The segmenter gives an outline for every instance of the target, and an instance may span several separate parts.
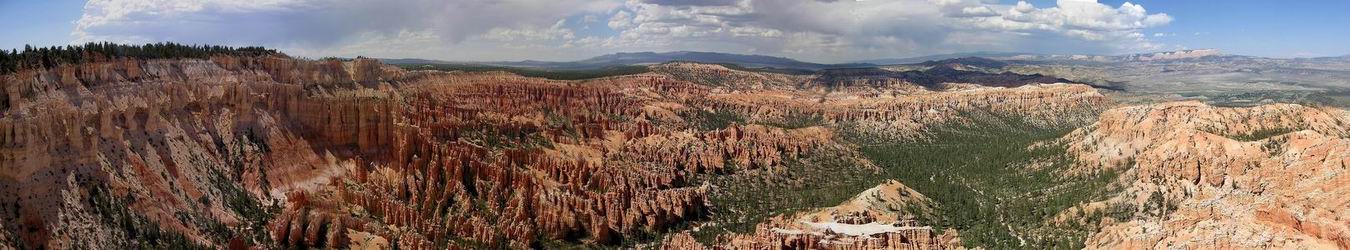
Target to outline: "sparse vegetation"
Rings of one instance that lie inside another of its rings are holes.
[[[1171,211],[1177,210],[1177,201],[1173,200],[1168,200],[1164,194],[1160,191],[1155,190],[1150,195],[1143,207],[1145,213],[1154,217],[1163,217]]]
[[[282,209],[277,205],[265,206],[242,188],[233,182],[229,181],[223,173],[213,171],[210,181],[222,192],[222,196],[225,207],[239,215],[245,227],[239,233],[245,234],[248,237],[241,237],[250,245],[271,245],[271,239],[264,230],[267,223]],[[230,237],[225,239],[234,238]]]
[[[101,247],[120,249],[210,249],[191,240],[179,233],[165,230],[158,224],[146,217],[131,210],[129,204],[133,203],[131,196],[119,197],[115,195],[106,187],[94,187],[89,189],[88,201],[104,226],[117,230],[125,234],[127,242],[109,242],[111,245]]]
[[[1288,127],[1283,128],[1267,128],[1258,130],[1245,134],[1225,134],[1225,136],[1231,139],[1241,141],[1257,141],[1302,130],[1304,128]]]

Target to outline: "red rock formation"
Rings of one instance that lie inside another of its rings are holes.
[[[1182,102],[1126,107],[1105,112],[1097,123],[1074,132],[1064,138],[1081,164],[1079,173],[1093,172],[1098,169],[1120,169],[1126,173],[1120,181],[1128,189],[1113,203],[1162,211],[1151,214],[1137,213],[1129,220],[1109,225],[1088,240],[1088,246],[1095,248],[1183,248],[1187,247],[1252,248],[1350,248],[1350,229],[1344,207],[1350,196],[1350,179],[1344,174],[1350,154],[1350,140],[1345,139],[1350,118],[1343,110],[1283,104],[1244,108],[1218,108],[1195,102]]]
[[[60,225],[43,218],[56,218],[59,211],[27,208],[58,207],[58,191],[73,187],[63,182],[69,176],[79,177],[81,186],[108,183],[117,196],[140,197],[129,207],[168,230],[182,233],[199,242],[212,242],[201,234],[207,229],[180,219],[184,213],[235,223],[239,220],[225,206],[217,178],[243,185],[265,200],[271,188],[324,174],[335,160],[315,147],[371,149],[389,137],[377,131],[353,131],[391,126],[392,118],[351,113],[391,110],[389,104],[342,108],[361,94],[326,94],[313,89],[344,89],[339,79],[348,78],[339,61],[298,61],[282,58],[236,58],[218,57],[211,60],[120,60],[17,73],[0,77],[9,107],[0,116],[0,185],[6,217],[14,219],[15,208],[32,212],[23,216],[41,230],[23,231],[27,246],[42,245],[48,228]],[[298,107],[324,103],[338,111],[316,114]],[[290,75],[293,81],[309,81],[313,83],[286,83],[273,81],[269,71]],[[309,134],[322,135],[333,140],[311,145]],[[320,65],[338,65],[333,69]]]
[[[435,78],[419,83],[410,83],[405,92],[408,108],[401,114],[390,156],[384,164],[376,164],[369,173],[356,176],[363,182],[338,188],[340,202],[360,207],[390,226],[413,229],[389,236],[400,239],[397,244],[411,246],[431,246],[451,237],[491,245],[504,243],[512,247],[527,248],[538,238],[566,240],[584,237],[599,243],[612,243],[637,232],[654,232],[699,215],[705,208],[705,188],[691,186],[684,180],[690,172],[670,167],[657,168],[611,163],[604,158],[567,157],[572,148],[588,149],[605,140],[656,133],[642,126],[611,121],[612,116],[639,116],[640,101],[615,92],[610,85],[569,86],[561,83],[511,77],[479,82],[474,78],[494,75],[473,75],[455,80],[467,80],[461,85]],[[657,87],[667,86],[658,78],[636,78]],[[555,148],[518,148],[540,142],[552,144]],[[677,87],[666,87],[665,91],[678,93]]]
[[[816,126],[794,129],[739,124],[703,130],[688,115],[707,110],[725,110],[747,116],[747,122],[766,123],[803,115],[819,115],[826,125],[850,121],[873,133],[913,136],[932,124],[968,122],[976,116],[955,115],[980,109],[996,115],[1026,115],[1034,122],[1053,123],[1075,119],[1065,113],[1091,111],[1103,98],[1089,88],[1070,84],[935,92],[882,93],[875,90],[826,93],[793,89],[804,77],[740,72],[717,67],[698,67],[686,74],[651,73],[577,81],[554,81],[495,72],[481,73],[407,72],[366,59],[312,61],[270,56],[169,60],[110,60],[0,76],[4,112],[0,114],[0,221],[18,222],[3,227],[25,246],[48,245],[56,232],[80,231],[56,222],[58,218],[81,218],[94,212],[78,209],[40,209],[63,206],[62,192],[108,187],[110,197],[131,197],[128,208],[168,232],[183,234],[190,241],[209,246],[305,247],[396,246],[403,248],[538,248],[540,239],[558,242],[608,244],[630,241],[636,236],[663,233],[708,214],[707,186],[691,181],[699,174],[735,174],[743,169],[775,168],[822,147],[841,148],[830,129]],[[864,248],[938,240],[929,232],[917,231],[858,242]],[[255,200],[281,208],[266,225],[254,225],[256,217],[241,210],[239,202]],[[735,75],[714,81],[733,81],[726,87],[711,87],[686,77],[704,72]],[[265,229],[271,244],[240,236]]]

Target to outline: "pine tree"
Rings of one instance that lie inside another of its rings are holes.
[[[10,65],[9,67],[10,56],[8,52],[9,51],[0,50],[0,74],[7,73],[9,73]]]

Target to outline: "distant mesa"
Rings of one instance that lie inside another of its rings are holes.
[[[1197,50],[1187,50],[1141,54],[1126,56],[1123,59],[1130,61],[1147,61],[1170,60],[1201,58],[1205,57],[1222,55],[1221,51],[1217,49],[1199,49]]]

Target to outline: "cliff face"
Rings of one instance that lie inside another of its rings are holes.
[[[366,59],[313,61],[276,57],[215,57],[208,60],[122,60],[0,75],[4,112],[0,114],[0,222],[0,243],[22,247],[161,246],[192,244],[221,247],[280,247],[529,248],[557,244],[614,244],[638,242],[714,215],[708,197],[716,188],[699,179],[755,171],[770,174],[820,149],[855,150],[838,138],[836,127],[851,126],[864,133],[916,139],[938,125],[965,124],[985,116],[1024,116],[1035,125],[1074,123],[1105,101],[1095,90],[1079,85],[1031,85],[1014,88],[966,87],[944,91],[899,88],[832,91],[799,89],[808,79],[797,76],[739,71],[713,65],[686,65],[660,72],[577,81],[555,81],[498,73],[407,72]],[[952,239],[867,204],[922,198],[912,190],[873,195],[885,200],[827,210],[814,221],[864,225],[881,220],[903,230],[886,231],[881,239],[839,240],[839,246],[869,247],[947,245]],[[810,245],[833,234],[783,234],[774,229],[823,231],[796,220],[781,219],[762,223],[766,231],[727,240],[737,246],[769,246],[775,242]]]
[[[1283,104],[1246,108],[1219,108],[1193,102],[1183,102],[1127,107],[1105,112],[1098,123],[1074,132],[1065,138],[1081,164],[1079,173],[1111,168],[1126,170],[1120,181],[1127,187],[1125,192],[1114,200],[1119,206],[1140,208],[1117,223],[1111,223],[1087,242],[1089,246],[1099,248],[1158,248],[1223,246],[1241,248],[1350,248],[1350,230],[1344,205],[1350,192],[1345,172],[1350,153],[1350,141],[1345,138],[1350,117],[1342,110]]]

